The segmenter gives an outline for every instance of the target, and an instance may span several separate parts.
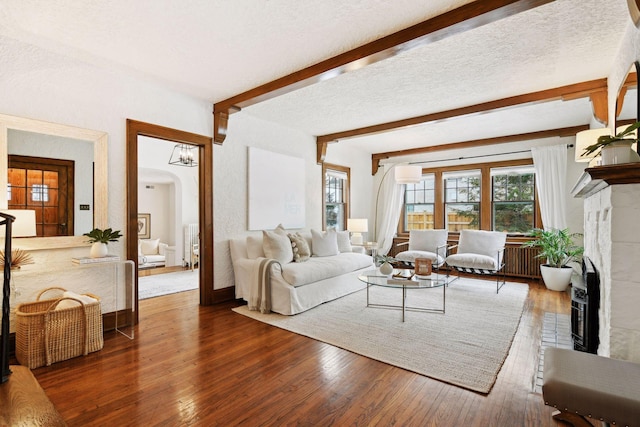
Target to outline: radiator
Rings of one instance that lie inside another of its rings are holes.
[[[184,226],[184,260],[185,266],[193,267],[195,261],[192,250],[194,245],[199,243],[199,224],[188,224]]]

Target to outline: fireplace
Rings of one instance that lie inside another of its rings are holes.
[[[599,322],[600,284],[598,274],[591,260],[585,256],[582,262],[582,277],[572,283],[571,294],[571,321],[572,337],[575,350],[596,354],[599,343]]]

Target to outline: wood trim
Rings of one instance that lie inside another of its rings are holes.
[[[590,96],[595,91],[607,90],[607,80],[603,78],[595,80],[529,93],[482,103],[405,119],[324,135],[317,137],[317,141],[328,142],[360,136],[383,132],[430,122],[438,120],[444,120],[459,116],[470,115],[530,103],[572,99]]]
[[[608,90],[602,90],[590,93],[590,98],[592,105],[594,116],[599,122],[605,125],[608,123]]]
[[[127,119],[127,226],[126,241],[127,259],[132,260],[136,266],[134,276],[135,296],[135,323],[139,321],[138,278],[137,221],[138,213],[138,136],[145,136],[173,142],[199,146],[199,218],[201,254],[199,269],[200,291],[200,305],[210,305],[215,302],[214,293],[213,261],[214,257],[213,236],[213,141],[211,137],[196,134],[138,121]]]
[[[475,140],[422,147],[411,149],[372,154],[372,174],[375,175],[380,165],[380,160],[395,157],[458,149],[475,148],[482,146],[494,145],[499,144],[554,137],[563,137],[574,136],[577,132],[589,129],[589,124],[584,125],[554,129],[527,133]]]
[[[214,135],[216,143],[222,143],[226,135],[226,119],[231,112],[277,97],[293,91],[364,67],[384,59],[392,57],[410,49],[432,43],[482,26],[554,1],[556,0],[485,0],[473,2],[368,43],[300,70],[214,104]]]

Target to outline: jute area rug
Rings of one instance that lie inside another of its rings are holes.
[[[196,289],[199,287],[199,275],[198,270],[187,270],[183,271],[139,277],[138,284],[138,296],[140,300]]]
[[[377,360],[480,393],[489,393],[507,356],[519,324],[528,291],[528,284],[507,282],[497,295],[495,281],[461,278],[446,288],[446,314],[407,311],[405,322],[401,321],[401,310],[366,307],[366,291],[362,290],[293,316],[286,316],[273,313],[265,314],[248,310],[246,305],[232,309],[246,316],[347,350]],[[422,307],[442,307],[442,288],[408,290],[407,305]],[[370,293],[371,303],[401,304],[403,290],[371,286]]]

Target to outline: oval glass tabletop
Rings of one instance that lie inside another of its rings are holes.
[[[396,270],[390,275],[383,275],[378,269],[366,271],[359,275],[358,279],[368,284],[372,285],[399,288],[407,287],[408,288],[434,288],[444,286],[446,282],[445,277],[434,273],[429,276],[419,276],[412,275],[409,277],[405,274],[404,278],[398,275],[403,271]]]

